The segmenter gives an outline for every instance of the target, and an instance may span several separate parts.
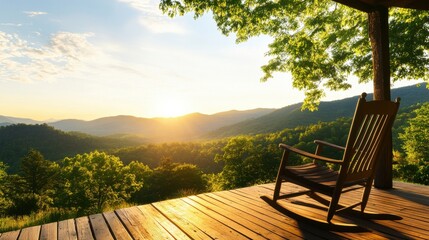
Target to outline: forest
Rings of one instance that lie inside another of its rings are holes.
[[[352,118],[339,118],[334,121],[295,127],[272,133],[234,136],[227,138],[189,142],[177,142],[128,146],[123,141],[95,138],[74,133],[65,133],[46,125],[26,125],[22,124],[0,127],[0,142],[2,146],[0,168],[0,232],[69,218],[92,214],[130,205],[142,204],[205,192],[231,189],[274,181],[281,155],[278,143],[285,143],[309,151],[315,151],[314,139],[321,139],[344,146]],[[429,102],[402,108],[398,115],[393,130],[394,164],[394,176],[396,180],[406,181],[429,185],[429,148],[426,143],[429,139]],[[337,152],[324,152],[328,156],[341,159],[341,154]],[[6,141],[11,134],[18,135],[22,134],[22,138]],[[298,164],[309,160],[296,157],[292,159]],[[69,146],[67,150],[55,146]],[[21,146],[20,151],[15,150],[16,146]],[[19,159],[19,161],[11,161],[6,159]]]

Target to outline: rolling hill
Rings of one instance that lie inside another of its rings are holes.
[[[33,120],[34,119],[23,118],[19,118],[6,116],[0,115],[0,126],[4,126],[21,123],[26,124],[40,124],[44,122]]]
[[[200,139],[213,139],[245,134],[256,134],[273,132],[302,125],[307,125],[319,122],[327,122],[335,120],[340,117],[352,117],[358,96],[349,98],[328,102],[321,102],[319,110],[314,112],[306,111],[301,111],[301,103],[292,105],[279,109],[256,109],[244,111],[231,111],[208,115],[195,113],[175,118],[140,118],[132,116],[116,116],[100,118],[90,121],[71,119],[48,123],[51,127],[67,132],[80,132],[97,136],[112,136],[124,139],[138,139],[145,142],[159,142],[186,141]],[[401,109],[417,103],[429,101],[429,92],[426,88],[426,83],[419,87],[413,86],[392,89],[392,99],[398,96],[402,97]],[[0,116],[0,126],[14,123],[39,124],[40,122],[29,119],[22,119],[4,116]],[[371,93],[366,99],[372,99]]]
[[[191,140],[203,134],[227,125],[234,124],[245,120],[254,119],[272,112],[276,109],[258,109],[243,111],[233,111],[223,112],[211,115],[195,113],[175,118],[140,118],[132,116],[118,116],[102,118],[90,121],[74,120],[64,120],[48,124],[63,131],[76,131],[98,136],[127,135],[137,136],[152,141],[174,141]]]
[[[0,126],[0,162],[6,163],[9,167],[8,171],[12,172],[16,172],[22,157],[26,155],[30,149],[37,149],[49,160],[56,161],[64,158],[73,156],[79,153],[83,153],[95,150],[104,150],[129,146],[133,146],[141,144],[140,142],[134,142],[127,140],[104,137],[96,137],[79,133],[66,133],[45,124],[28,125],[26,124],[15,124],[7,126]]]
[[[303,126],[320,122],[326,122],[333,121],[340,117],[352,117],[358,97],[357,95],[353,97],[329,102],[321,102],[318,111],[311,112],[307,110],[301,112],[301,103],[296,104],[284,107],[266,115],[260,117],[256,119],[248,120],[235,124],[221,128],[204,135],[206,139],[227,137],[237,135],[267,133],[279,131],[288,128],[293,128],[299,126]],[[422,84],[418,87],[417,85],[393,89],[391,90],[392,99],[399,97],[401,98],[400,110],[415,104],[429,101],[429,91],[426,87],[426,84]],[[373,98],[373,94],[368,94],[367,99],[370,100]]]

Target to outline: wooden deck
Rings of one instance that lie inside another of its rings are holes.
[[[360,226],[359,230],[344,228],[338,230],[326,228],[304,221],[298,220],[278,211],[262,200],[259,196],[272,194],[274,184],[268,184],[228,191],[209,193],[183,198],[164,201],[146,205],[132,207],[109,212],[31,227],[20,230],[0,234],[0,239],[62,239],[197,239],[374,239],[429,239],[429,187],[397,182],[392,190],[383,190],[373,189],[367,208],[368,211],[381,214],[372,214],[373,219],[362,218],[350,213],[344,213],[340,216],[335,216],[333,221],[353,223]],[[304,195],[290,200],[280,200],[281,204],[299,214],[324,219],[325,213],[318,204]],[[361,193],[350,193],[341,198],[342,203],[350,201],[355,196],[359,197]],[[288,184],[287,191],[295,191],[297,186]],[[393,215],[403,219],[397,220],[389,219]],[[310,203],[319,207],[309,207]]]

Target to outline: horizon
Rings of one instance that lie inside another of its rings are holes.
[[[304,93],[292,88],[290,74],[277,74],[267,82],[259,82],[263,74],[261,68],[269,59],[265,56],[271,39],[266,36],[255,37],[237,45],[234,36],[224,36],[218,30],[209,13],[196,20],[190,14],[171,19],[161,13],[155,0],[144,1],[130,0],[82,1],[52,0],[41,1],[31,0],[6,0],[1,10],[0,25],[0,97],[0,115],[44,121],[51,119],[68,119],[91,120],[109,116],[127,115],[145,118],[168,118],[197,113],[210,115],[233,110],[244,111],[259,108],[272,108],[277,109],[303,101]],[[357,78],[351,77],[352,88],[346,91],[335,92],[327,91],[322,101],[330,101],[358,95],[362,92],[373,92],[372,83],[358,84]],[[394,88],[416,84],[416,81],[402,81],[394,84]]]
[[[0,116],[5,117],[24,119],[36,121],[42,123],[52,123],[65,120],[91,121],[104,118],[119,117],[123,116],[126,117],[131,117],[147,119],[172,119],[184,117],[189,115],[198,114],[205,115],[209,116],[228,112],[237,111],[239,112],[250,111],[261,109],[271,109],[274,111],[296,104],[302,104],[302,102],[298,102],[277,108],[264,108],[260,107],[249,109],[241,109],[243,110],[232,109],[218,112],[210,113],[192,112],[177,116],[165,117],[160,116],[150,117],[138,116],[126,114],[110,115],[103,116],[91,119],[68,118],[58,119],[46,119],[40,120],[32,118],[26,117],[20,117],[4,115],[0,114]],[[421,84],[425,84],[425,82],[420,82],[414,83],[410,84],[406,84],[402,83],[401,86],[396,87],[392,87],[392,90],[404,87],[413,86],[417,86]],[[333,99],[320,102],[330,102],[359,96],[363,92],[352,96],[347,96],[343,98]],[[373,94],[373,92],[365,92],[368,94]]]

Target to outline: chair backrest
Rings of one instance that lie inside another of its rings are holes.
[[[379,152],[383,145],[385,137],[389,133],[399,107],[400,98],[397,98],[394,102],[386,100],[376,100],[367,102],[365,98],[367,93],[363,93],[359,99],[357,104],[356,109],[350,130],[343,157],[344,163],[340,171],[339,181],[353,182],[372,177],[376,166],[376,161],[379,156]]]

